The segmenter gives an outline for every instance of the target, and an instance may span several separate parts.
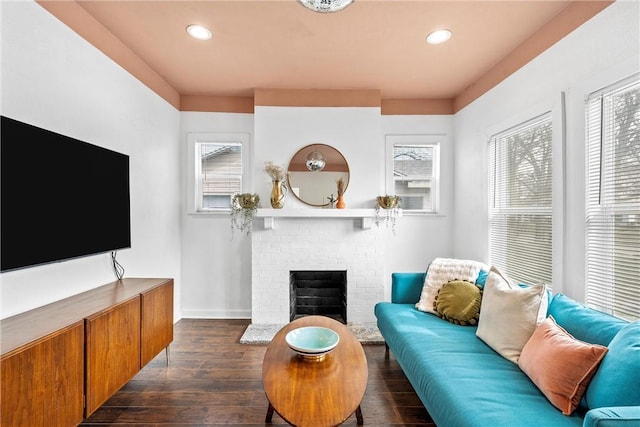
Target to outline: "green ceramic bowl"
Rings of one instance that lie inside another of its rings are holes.
[[[328,328],[312,326],[294,329],[286,334],[285,339],[291,349],[303,355],[309,355],[326,353],[334,349],[339,344],[339,335],[334,331]]]

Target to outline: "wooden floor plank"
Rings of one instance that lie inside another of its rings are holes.
[[[174,340],[171,346],[169,366],[167,368],[165,352],[161,353],[80,426],[191,427],[220,426],[245,427],[266,426],[264,420],[268,403],[262,387],[262,362],[266,346],[240,344],[239,340],[250,321],[246,320],[183,319],[175,325]],[[370,375],[362,404],[365,426],[380,427],[436,427],[393,356],[385,358],[384,345],[364,345]],[[341,426],[352,427],[357,426],[355,416],[351,416]],[[288,425],[276,414],[271,425],[279,426]]]

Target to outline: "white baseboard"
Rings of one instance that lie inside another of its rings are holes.
[[[251,310],[182,310],[182,318],[205,319],[251,319]]]

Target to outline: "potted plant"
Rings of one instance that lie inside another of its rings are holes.
[[[392,231],[395,235],[395,226],[397,218],[401,215],[401,210],[399,207],[400,197],[395,195],[384,195],[377,197],[376,214],[375,222],[378,227],[381,219],[384,221],[387,228],[391,223]]]
[[[258,194],[244,193],[233,195],[231,206],[231,220],[232,234],[234,229],[244,232],[247,236],[251,234],[252,224],[256,216],[260,199]]]

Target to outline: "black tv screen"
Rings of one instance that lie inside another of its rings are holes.
[[[129,168],[129,156],[66,136],[2,116],[0,126],[1,193],[0,216],[1,238],[0,255],[2,272],[122,249],[131,247]]]

